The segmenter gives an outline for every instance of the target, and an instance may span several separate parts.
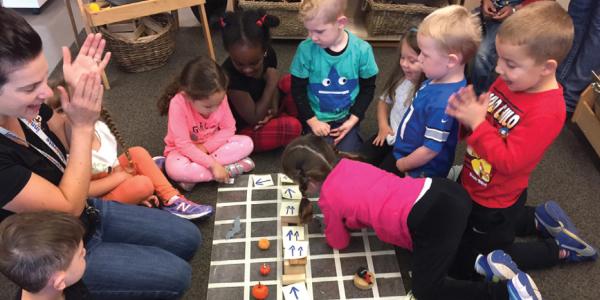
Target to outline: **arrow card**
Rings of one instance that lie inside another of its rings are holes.
[[[283,217],[289,217],[291,216],[296,217],[299,215],[299,211],[300,201],[283,201],[285,202],[281,202],[280,212],[280,216]]]
[[[284,294],[284,299],[287,300],[306,300],[310,299],[306,286],[304,282],[299,282],[297,283],[282,287],[282,290]]]
[[[281,193],[281,196],[283,200],[287,200],[291,199],[294,200],[299,200],[303,197],[297,185],[293,185],[295,186],[287,186],[283,187],[280,189]]]
[[[302,226],[282,226],[282,239],[284,243],[290,242],[301,241],[305,240],[304,231],[304,227]]]
[[[284,259],[299,259],[307,257],[308,247],[309,246],[308,241],[298,241],[294,242],[291,242],[286,245],[284,249]]]
[[[253,181],[254,187],[266,187],[273,186],[274,184],[273,180],[271,176],[272,175],[252,175],[252,179]]]
[[[279,182],[282,184],[294,184],[294,181],[286,175],[285,174],[279,173]]]

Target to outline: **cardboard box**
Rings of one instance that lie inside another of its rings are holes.
[[[578,125],[596,152],[600,157],[600,120],[594,112],[593,109],[596,96],[591,85],[581,94],[580,99],[571,120]]]

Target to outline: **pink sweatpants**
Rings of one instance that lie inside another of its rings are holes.
[[[167,155],[165,165],[166,171],[170,178],[176,181],[189,183],[202,182],[206,182],[214,180],[213,174],[209,168],[194,162],[175,149]],[[249,156],[253,149],[253,143],[251,138],[241,135],[234,135],[223,145],[210,154],[217,162],[224,166],[238,161]]]

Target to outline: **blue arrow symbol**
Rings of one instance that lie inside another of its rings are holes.
[[[263,183],[265,183],[269,181],[270,180],[264,180],[261,178],[259,178],[255,183],[255,185],[263,185]]]
[[[287,206],[286,210],[286,214],[290,214],[289,212],[291,209],[291,214],[295,213],[294,212],[294,208],[295,210],[294,206]]]
[[[300,248],[299,246],[297,250],[299,251],[299,256],[303,255],[302,254],[303,248],[301,245]]]
[[[288,240],[291,241],[292,240],[292,236],[293,234],[291,229],[286,235],[287,237],[288,235]]]
[[[292,199],[292,194],[296,194],[294,193],[296,192],[291,189],[289,188],[283,193],[287,193],[290,199],[291,197]]]
[[[299,239],[300,234],[299,233],[297,230],[294,235],[295,235],[296,239],[297,242]]]
[[[297,291],[298,293],[299,291],[299,289],[295,287],[292,287],[291,291],[290,292],[291,295],[293,293],[295,298],[298,299]]]
[[[293,245],[289,247],[288,250],[291,250],[291,256],[295,256],[294,255],[295,246]]]

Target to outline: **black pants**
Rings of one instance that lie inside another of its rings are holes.
[[[489,283],[481,281],[457,280],[448,277],[448,271],[452,265],[466,227],[472,201],[465,190],[458,184],[448,179],[433,179],[431,188],[413,207],[408,217],[408,225],[413,241],[412,272],[412,291],[418,300],[427,299],[508,299],[508,292],[505,283]]]
[[[459,249],[459,254],[451,272],[451,276],[462,279],[474,277],[473,262],[478,254],[485,254],[500,248],[510,255],[522,271],[552,267],[559,263],[558,255],[559,249],[554,240],[550,238],[515,243],[515,237],[522,237],[539,235],[539,231],[535,228],[534,217],[535,208],[525,205],[527,198],[527,190],[525,190],[514,204],[510,207],[498,209],[484,207],[474,202],[468,224]]]
[[[392,153],[393,147],[387,144],[385,140],[382,146],[377,146],[372,143],[378,135],[374,135],[366,141],[362,146],[360,150],[360,154],[365,161],[366,162],[375,166],[379,166],[387,155]]]

